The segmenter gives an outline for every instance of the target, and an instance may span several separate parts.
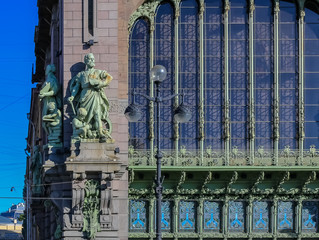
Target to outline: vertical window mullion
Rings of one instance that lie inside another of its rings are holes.
[[[152,198],[149,201],[149,219],[148,217],[149,227],[148,225],[149,229],[148,231],[151,235],[155,234],[154,231],[156,227],[155,224],[155,217],[154,217],[156,209],[156,199]]]
[[[180,10],[179,6],[175,6],[175,21],[174,19],[175,35],[175,88],[174,90],[175,94],[179,94],[179,24]],[[174,122],[174,142],[175,156],[175,160],[178,165],[178,160],[179,140],[179,126],[178,122]],[[174,100],[174,107],[177,108],[179,104],[179,96],[177,95]]]
[[[299,29],[299,79],[299,109],[298,114],[299,114],[298,118],[299,122],[299,132],[298,136],[299,140],[299,153],[298,164],[300,165],[303,161],[304,138],[305,136],[304,125],[305,117],[304,112],[305,114],[304,99],[304,20],[305,12],[304,10],[300,10],[299,15],[299,25],[298,23]]]
[[[155,102],[151,101],[149,103],[149,114],[150,112],[149,119],[149,136],[150,156],[150,161],[151,165],[155,164],[154,159],[154,123],[154,103]],[[150,32],[150,60],[149,58],[150,70],[154,65],[154,54],[155,56],[154,47],[155,44],[154,39],[155,23],[155,19],[152,19],[153,22],[151,23]],[[152,81],[149,82],[150,86],[149,95],[150,97],[154,97],[154,82]]]
[[[273,118],[274,124],[273,128],[274,142],[274,160],[273,164],[276,165],[278,164],[279,148],[279,111],[280,107],[279,106],[279,12],[280,10],[279,6],[279,2],[275,2],[274,17],[274,98],[273,102],[274,106],[274,114]]]
[[[249,19],[249,164],[252,165],[254,161],[254,156],[255,136],[255,116],[254,89],[254,11],[255,9],[254,0],[250,0]]]
[[[277,224],[278,226],[277,222],[278,206],[278,197],[276,196],[273,197],[272,215],[272,232],[275,237],[277,234]]]
[[[199,46],[200,50],[200,60],[199,58],[200,64],[199,83],[200,87],[200,91],[199,110],[199,117],[200,115],[199,122],[199,138],[200,144],[199,142],[200,153],[200,157],[201,165],[203,164],[204,146],[204,141],[205,135],[204,137],[205,128],[204,130],[205,123],[204,118],[205,120],[204,111],[204,26],[203,22],[204,12],[204,2],[200,0],[200,11],[199,15],[200,35],[200,42]]]
[[[301,234],[302,232],[302,198],[299,198],[297,203],[296,210],[296,232],[297,234]]]
[[[229,15],[230,5],[229,0],[225,0],[224,15],[224,69],[225,67],[224,74],[224,96],[225,94],[224,112],[225,118],[224,123],[225,135],[224,133],[225,143],[225,166],[229,165],[230,151],[230,136],[231,138],[230,129],[230,107],[229,86]]]

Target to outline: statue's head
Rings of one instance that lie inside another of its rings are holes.
[[[79,107],[78,112],[77,114],[78,118],[82,119],[86,117],[87,113],[86,109],[82,108],[80,108]]]
[[[48,111],[51,112],[51,113],[55,111],[56,107],[56,106],[55,102],[51,102],[49,103],[48,104]]]
[[[54,64],[50,64],[48,65],[47,65],[45,73],[46,73],[47,76],[50,72],[55,73],[56,71],[55,65]]]
[[[95,59],[93,54],[92,53],[88,53],[90,54],[85,55],[84,60],[84,62],[88,68],[93,68],[95,65]]]

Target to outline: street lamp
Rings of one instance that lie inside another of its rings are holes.
[[[189,109],[184,105],[183,100],[183,94],[176,94],[169,96],[165,98],[162,98],[160,89],[160,85],[167,75],[167,72],[164,66],[156,65],[151,69],[150,74],[150,78],[155,84],[155,97],[151,97],[147,95],[133,91],[133,103],[129,105],[126,109],[124,113],[129,122],[135,122],[139,120],[142,115],[141,111],[135,103],[135,95],[140,95],[152,102],[156,103],[156,107],[155,118],[157,122],[156,130],[157,134],[157,151],[155,156],[156,160],[157,167],[155,183],[156,203],[156,240],[161,240],[162,238],[161,224],[162,216],[161,210],[162,200],[162,189],[163,191],[161,172],[161,160],[163,156],[160,150],[160,117],[161,115],[160,110],[160,106],[162,102],[170,100],[178,95],[182,95],[182,103],[175,109],[174,114],[174,122],[185,122],[189,121],[191,117],[191,113]]]

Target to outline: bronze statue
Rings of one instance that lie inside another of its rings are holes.
[[[113,77],[105,71],[101,70],[95,69],[95,61],[94,56],[91,52],[84,57],[84,61],[86,65],[86,69],[78,74],[71,80],[70,89],[71,95],[68,99],[71,105],[75,115],[76,115],[75,111],[81,108],[86,110],[87,114],[84,118],[85,123],[90,126],[90,130],[93,137],[99,138],[101,142],[105,142],[108,139],[112,141],[110,137],[111,129],[111,123],[109,117],[109,103],[104,91],[104,88],[109,85]],[[72,104],[74,100],[75,104]],[[106,127],[103,127],[105,123]]]

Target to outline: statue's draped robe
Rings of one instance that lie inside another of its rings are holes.
[[[76,87],[80,87],[79,88],[74,100],[76,103],[76,109],[83,108],[87,110],[87,115],[84,120],[94,128],[95,127],[94,122],[94,115],[98,115],[100,119],[104,122],[106,122],[108,118],[109,103],[104,91],[104,89],[108,84],[107,80],[103,80],[99,77],[103,71],[94,69],[93,71],[83,71],[79,73],[73,78],[70,87],[71,94]],[[99,86],[103,82],[103,87]]]

